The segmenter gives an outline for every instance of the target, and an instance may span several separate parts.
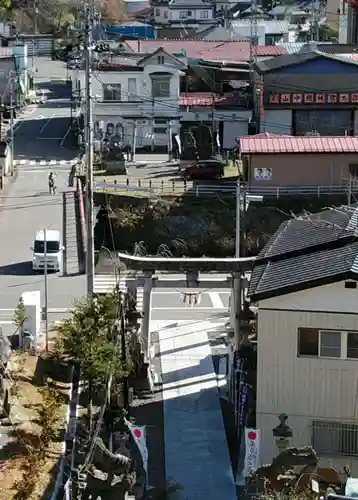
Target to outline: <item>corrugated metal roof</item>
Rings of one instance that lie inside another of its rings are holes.
[[[134,52],[150,53],[160,48],[162,48],[169,53],[179,53],[184,51],[188,58],[218,61],[248,61],[250,57],[250,42],[242,41],[218,41],[196,40],[179,40],[127,40],[126,43]],[[257,56],[262,57],[269,56],[273,57],[285,54],[284,48],[276,46],[258,46],[255,48]]]
[[[358,153],[358,137],[348,137],[344,136],[340,137],[304,136],[300,137],[292,136],[284,136],[264,137],[249,136],[237,138],[240,146],[240,151],[245,154],[300,153]]]
[[[286,43],[281,43],[276,45],[280,47],[281,47],[285,50],[287,54],[293,54],[299,52],[305,44],[305,42],[288,42]]]
[[[267,20],[257,20],[257,27],[264,26],[266,34],[274,34],[287,33],[289,29],[289,21]],[[252,22],[251,19],[239,19],[241,20],[233,21],[232,25],[236,29],[240,29],[240,27],[251,25]]]

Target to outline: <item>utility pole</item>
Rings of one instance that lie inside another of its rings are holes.
[[[234,298],[233,302],[234,308],[234,327],[235,349],[238,350],[241,341],[240,322],[240,317],[242,306],[242,278],[241,272],[234,275],[234,287],[233,285]],[[241,255],[241,182],[240,173],[239,171],[237,180],[236,191],[236,222],[235,245],[235,257],[240,259]]]
[[[311,28],[312,31],[311,36],[313,41],[319,42],[320,37],[319,36],[319,1],[317,0],[312,0],[313,25]]]
[[[258,34],[257,27],[257,0],[252,0],[251,8],[252,10],[250,22],[250,54],[249,67],[251,87],[252,91],[253,107],[255,114],[256,119],[256,123],[258,123],[257,116],[258,112],[257,99],[257,87],[256,83],[255,66],[257,55]]]
[[[172,123],[170,119],[168,121],[168,160],[170,163],[173,159],[173,153],[172,134]]]
[[[127,298],[123,297],[122,307],[121,314],[120,328],[121,342],[121,360],[124,368],[127,364],[126,347],[126,331],[125,327],[126,327],[125,321],[126,321],[125,315],[126,311],[126,302]],[[129,389],[127,376],[123,381],[123,407],[127,412],[129,407]]]
[[[94,232],[93,209],[93,162],[94,158],[93,141],[93,109],[92,86],[92,52],[93,48],[92,33],[94,10],[93,4],[86,6],[85,45],[85,59],[86,63],[85,70],[85,152],[87,171],[86,194],[86,212],[87,234],[87,265],[86,269],[87,279],[87,295],[89,299],[93,296],[94,286]]]
[[[153,96],[152,98],[152,126],[151,145],[151,152],[153,153],[155,149],[155,101]]]
[[[11,175],[13,175],[14,171],[14,166],[15,162],[14,155],[14,109],[13,88],[13,81],[11,76],[10,75],[11,80],[10,85],[10,129],[11,151]]]
[[[44,301],[45,301],[44,308],[45,330],[45,337],[46,353],[48,350],[48,345],[49,341],[48,336],[48,277],[47,254],[47,230],[43,228],[44,238],[44,296],[45,294]]]
[[[134,162],[136,157],[136,150],[137,132],[137,121],[135,120],[133,124],[133,134],[132,138],[131,157],[131,162]]]

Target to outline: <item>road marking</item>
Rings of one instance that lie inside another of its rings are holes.
[[[57,110],[56,109],[47,120],[43,126],[42,127],[37,138],[37,139],[41,139],[41,137],[40,137],[42,133],[55,116],[57,112]],[[58,105],[57,109],[60,107]]]
[[[61,141],[60,146],[63,147],[63,145],[67,137],[71,130],[72,127],[71,124],[68,128],[68,129],[65,134]]]
[[[217,292],[209,292],[209,296],[212,303],[214,309],[223,309],[224,307],[224,305],[220,297],[220,294]]]

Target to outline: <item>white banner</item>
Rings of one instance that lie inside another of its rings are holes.
[[[260,431],[256,429],[245,428],[245,455],[244,472],[244,476],[247,477],[251,472],[256,470],[259,466],[260,450]]]
[[[146,431],[145,426],[137,426],[132,424],[131,422],[127,421],[127,424],[131,432],[133,438],[137,445],[141,455],[143,462],[143,466],[147,474],[148,472],[148,451],[146,441]]]

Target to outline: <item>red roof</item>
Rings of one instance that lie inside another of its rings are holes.
[[[178,53],[185,51],[187,57],[194,59],[199,59],[217,61],[248,61],[250,58],[250,43],[246,41],[214,41],[182,40],[127,40],[126,42],[130,48],[136,52],[150,53],[162,47],[167,53]],[[286,50],[282,47],[276,46],[256,46],[257,57],[272,57],[286,54]]]
[[[240,100],[239,96],[232,93],[220,94],[215,94],[207,92],[195,92],[191,93],[180,93],[180,106],[212,106],[213,104],[230,106],[243,104]]]
[[[267,136],[263,138],[261,133],[259,136],[248,136],[237,138],[241,153],[246,154],[296,153],[358,153],[358,137],[343,136],[339,137],[305,136]]]

